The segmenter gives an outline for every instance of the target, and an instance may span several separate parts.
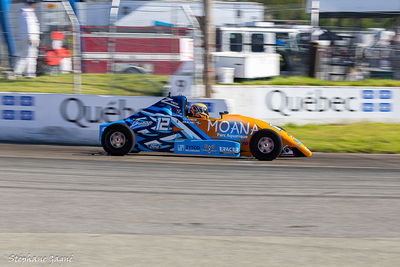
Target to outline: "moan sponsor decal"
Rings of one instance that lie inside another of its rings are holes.
[[[229,138],[246,139],[250,133],[252,136],[254,132],[258,131],[258,127],[255,123],[251,129],[250,124],[250,122],[245,123],[233,121],[224,121],[216,120],[213,122],[210,120],[208,120],[208,126],[207,131],[213,130],[217,133],[217,137],[225,137]]]

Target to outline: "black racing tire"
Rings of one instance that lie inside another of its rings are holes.
[[[135,135],[131,129],[125,124],[121,123],[116,123],[108,126],[104,131],[101,138],[101,142],[104,150],[109,154],[113,156],[123,156],[131,152],[134,146],[136,141],[135,139]]]
[[[278,157],[281,153],[282,149],[282,140],[278,133],[272,130],[268,129],[263,129],[258,131],[254,134],[250,140],[250,151],[254,157],[261,161],[271,161]]]

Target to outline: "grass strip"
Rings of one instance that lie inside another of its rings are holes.
[[[288,124],[283,126],[284,129],[306,145],[311,151],[316,152],[345,153],[357,153],[380,154],[400,154],[400,143],[398,139],[400,131],[400,124],[370,123],[359,123],[361,124],[337,125],[313,125],[297,126],[292,124]]]
[[[81,74],[81,94],[100,95],[115,95],[138,96],[162,96],[162,88],[168,79],[168,76],[154,75],[113,74]],[[0,81],[0,91],[5,92],[53,93],[68,94],[74,94],[74,78],[72,74],[61,74],[56,76],[40,76],[34,79],[22,78],[14,80],[1,78]]]
[[[400,81],[396,80],[384,79],[368,79],[361,81],[328,81],[306,77],[293,76],[287,77],[283,76],[279,76],[268,79],[262,79],[252,80],[248,81],[244,80],[239,81],[234,84],[241,85],[279,85],[302,86],[337,86],[341,87],[348,86],[354,86],[377,87],[400,87]]]

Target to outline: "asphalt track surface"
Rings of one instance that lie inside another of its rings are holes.
[[[400,155],[331,154],[315,153],[311,158],[280,158],[271,162],[260,162],[250,158],[236,159],[142,153],[118,157],[107,156],[100,147],[0,144],[0,266],[240,266],[400,266]]]

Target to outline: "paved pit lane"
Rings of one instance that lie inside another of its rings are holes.
[[[0,266],[119,266],[398,266],[400,262],[400,155],[331,154],[315,153],[311,158],[280,158],[271,162],[262,162],[252,159],[235,159],[179,156],[167,154],[138,153],[120,157],[107,156],[100,147],[84,147],[0,144]]]

